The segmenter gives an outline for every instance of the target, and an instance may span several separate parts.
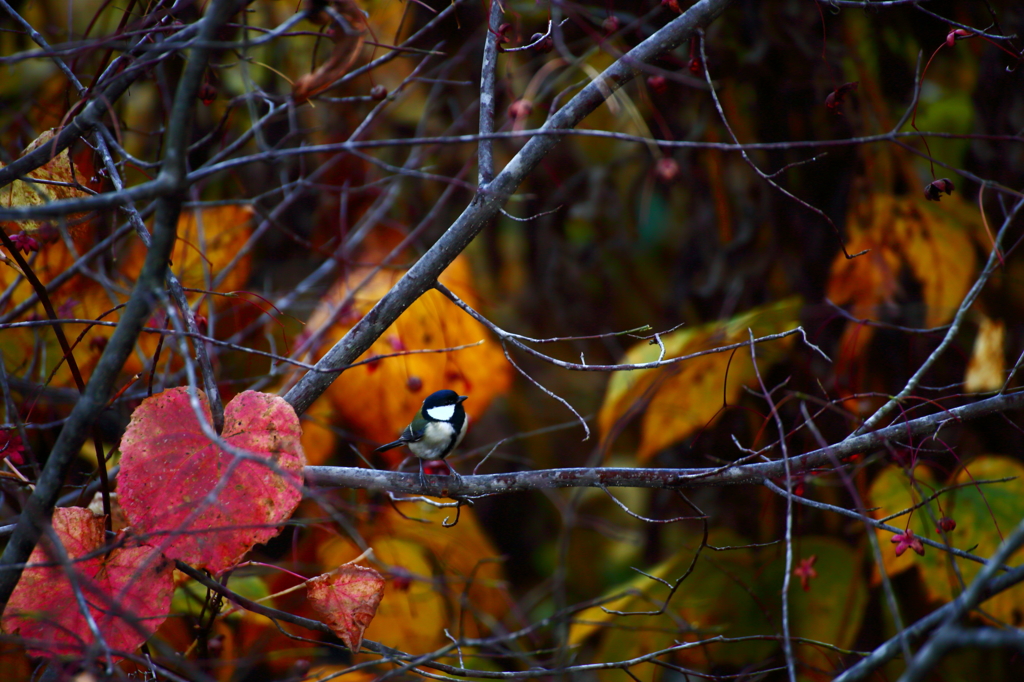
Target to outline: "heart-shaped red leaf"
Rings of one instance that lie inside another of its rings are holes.
[[[148,546],[120,547],[87,559],[80,559],[101,548],[104,543],[104,520],[83,508],[57,508],[54,513],[52,525],[71,561],[69,567],[100,633],[110,650],[131,653],[167,618],[173,591],[172,566],[158,551]],[[33,643],[29,650],[33,655],[46,657],[81,656],[97,641],[82,611],[65,567],[55,565],[26,568],[4,612],[2,624],[6,633],[17,633]],[[28,564],[57,562],[44,538],[32,553]],[[93,654],[101,654],[103,649],[94,649]]]
[[[312,578],[306,582],[308,598],[316,611],[324,617],[326,623],[354,654],[361,648],[363,633],[373,619],[383,595],[385,581],[382,575],[372,568],[345,564],[334,571]]]
[[[249,391],[241,393],[226,405],[222,439],[230,446],[248,452],[244,458],[225,451],[204,435],[190,403],[187,388],[174,388],[144,400],[134,413],[121,443],[122,459],[118,485],[122,507],[136,534],[163,534],[152,542],[168,556],[219,573],[236,564],[254,545],[267,541],[279,532],[279,523],[289,518],[301,499],[302,468],[306,462],[300,442],[301,428],[293,408],[279,396]],[[205,395],[198,392],[207,420],[211,417]]]

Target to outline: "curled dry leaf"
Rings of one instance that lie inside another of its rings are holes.
[[[1004,349],[1005,325],[1003,321],[986,318],[980,323],[971,358],[967,367],[964,383],[966,392],[981,392],[1001,389],[1006,378]]]
[[[825,102],[827,109],[838,115],[842,116],[842,105],[844,104],[846,95],[857,89],[859,82],[855,81],[842,84],[827,96]]]
[[[346,73],[360,53],[368,27],[366,17],[363,11],[354,0],[330,0],[319,16],[320,23],[331,23],[326,35],[335,43],[330,56],[319,68],[297,80],[293,87],[293,96],[296,102],[302,102],[329,88],[332,84]]]
[[[71,160],[66,148],[37,169],[27,174],[28,178],[46,183],[16,180],[0,190],[0,204],[3,208],[38,206],[52,201],[87,197],[87,193],[77,187],[86,181]],[[29,236],[33,235],[43,228],[46,222],[39,220],[27,220],[23,221],[0,221],[0,228],[11,234],[23,231]],[[48,143],[52,143],[55,133],[52,129],[43,133],[22,152],[23,156]],[[74,233],[74,228],[81,225],[81,214],[68,215],[68,226]]]
[[[83,508],[56,508],[51,523],[71,562],[69,566],[31,566],[39,563],[55,561],[45,539],[36,547],[3,615],[3,630],[10,635],[16,633],[34,643],[30,653],[41,657],[80,656],[97,642],[80,608],[67,571],[74,571],[75,583],[84,596],[91,616],[108,646],[115,651],[132,652],[165,620],[169,611],[173,591],[172,566],[154,547],[112,544],[117,548],[105,553],[96,551],[104,547],[104,519]]]
[[[373,619],[383,596],[385,580],[379,572],[372,568],[355,565],[344,565],[334,571],[312,578],[306,582],[308,597],[314,609],[324,617],[326,623],[353,653],[359,653],[364,631]]]
[[[302,468],[306,462],[300,442],[301,429],[292,406],[277,396],[251,391],[240,393],[225,406],[225,425],[221,437],[229,445],[249,453],[245,460],[221,449],[204,435],[189,402],[187,387],[171,389],[147,399],[135,411],[121,443],[122,458],[118,486],[122,507],[136,534],[157,534],[153,542],[168,556],[207,569],[216,574],[236,564],[256,544],[265,542],[278,533],[280,524],[289,517],[301,500]],[[198,393],[207,421],[211,417],[204,393]]]
[[[950,195],[954,192],[955,187],[951,180],[946,178],[942,178],[929,183],[924,190],[924,195],[926,199],[937,202],[941,200],[942,194]]]

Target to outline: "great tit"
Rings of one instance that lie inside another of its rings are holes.
[[[403,431],[398,440],[378,447],[374,452],[381,452],[404,445],[419,459],[420,483],[425,486],[423,467],[423,460],[444,460],[461,442],[466,432],[469,420],[462,405],[468,396],[461,396],[451,390],[444,389],[433,393],[424,400],[421,408],[413,420]],[[453,477],[458,475],[451,466],[446,462]]]

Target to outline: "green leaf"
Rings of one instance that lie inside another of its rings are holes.
[[[942,542],[932,520],[948,516],[956,522],[956,529],[946,534],[952,546],[986,559],[992,555],[1004,537],[1024,516],[1024,464],[1005,457],[983,456],[969,462],[946,484],[949,490],[914,513],[908,527],[917,535]],[[928,546],[922,557],[909,550],[897,558],[891,532],[877,531],[886,570],[890,576],[916,566],[931,599],[948,602],[962,591],[954,567],[955,563],[965,583],[969,584],[981,569],[980,563],[955,557],[948,553]],[[873,513],[877,519],[906,509],[937,491],[933,473],[924,466],[915,468],[916,489],[912,486],[904,472],[896,467],[889,467],[876,478],[869,491],[870,506],[880,508]],[[1016,586],[985,603],[985,612],[1004,622],[1018,623],[1024,615],[1024,586]],[[907,526],[906,516],[887,522],[901,528]],[[1012,565],[1024,559],[1023,549],[1008,563]]]

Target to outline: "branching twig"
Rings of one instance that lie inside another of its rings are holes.
[[[137,282],[120,323],[103,352],[83,395],[73,410],[52,449],[35,491],[29,498],[21,518],[0,559],[0,604],[6,604],[21,574],[20,565],[24,564],[38,540],[43,524],[48,523],[69,466],[78,453],[99,413],[105,408],[115,381],[133,348],[141,328],[149,317],[157,297],[153,294],[163,286],[169,257],[174,244],[181,199],[172,197],[161,201],[157,209],[153,240]],[[182,183],[185,179],[185,150],[190,117],[210,51],[202,48],[195,48],[179,83],[170,117],[164,161],[160,177],[164,183],[183,189]],[[232,0],[212,0],[205,16],[195,25],[200,36],[209,40],[234,12],[238,3]],[[43,147],[49,153],[50,144]]]
[[[409,305],[431,287],[443,271],[492,218],[530,172],[558,142],[559,138],[543,136],[531,139],[487,187],[479,192],[476,198],[438,241],[396,284],[316,365],[325,368],[344,366],[355,360],[386,330]],[[639,65],[650,61],[681,44],[700,27],[707,25],[721,14],[732,0],[701,0],[688,10],[641,43],[606,70],[598,81],[589,84],[545,123],[545,128],[572,128],[604,101],[608,93],[619,88],[635,76]],[[325,373],[307,373],[284,397],[302,414],[336,377]]]

